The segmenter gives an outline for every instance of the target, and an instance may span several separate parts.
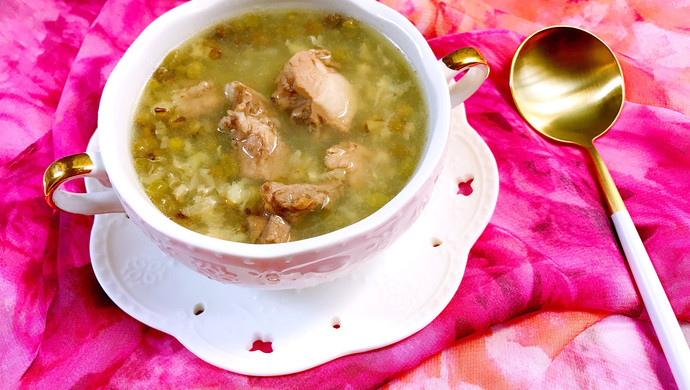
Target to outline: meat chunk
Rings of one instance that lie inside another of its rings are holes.
[[[233,108],[227,111],[228,115],[222,118],[219,124],[219,128],[229,132],[234,148],[234,154],[240,169],[240,174],[246,177],[268,180],[274,180],[285,175],[287,171],[288,147],[279,139],[276,123],[271,114],[264,98],[252,89],[237,81],[233,81],[226,86],[226,93]]]
[[[275,83],[275,90],[271,98],[280,109],[288,110],[295,121],[302,122],[318,127],[325,124],[342,132],[349,132],[356,108],[356,102],[352,87],[348,81],[331,66],[331,53],[327,50],[320,50],[312,49],[294,54],[285,64]]]
[[[324,161],[327,168],[333,170],[337,169],[344,170],[346,179],[351,186],[358,188],[364,184],[369,176],[369,169],[367,163],[370,159],[371,154],[368,149],[364,146],[355,142],[343,141],[327,149]]]
[[[272,214],[276,214],[285,218],[288,222],[293,223],[297,222],[306,214],[312,211],[323,209],[330,209],[335,199],[341,195],[342,185],[337,182],[333,182],[319,185],[309,184],[285,184],[274,182],[266,182],[261,187],[260,191],[266,211]]]
[[[222,101],[221,97],[214,87],[210,82],[203,81],[194,86],[176,91],[172,96],[172,101],[179,115],[192,118],[212,113],[220,108]]]
[[[254,243],[267,244],[288,242],[290,239],[290,225],[278,215],[267,215],[258,216],[252,215],[247,218],[247,224],[251,242]]]

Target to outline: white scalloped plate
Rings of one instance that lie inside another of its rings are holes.
[[[126,313],[145,324],[172,335],[193,353],[213,365],[242,374],[260,376],[284,375],[305,370],[345,355],[376,349],[394,343],[415,333],[427,325],[443,310],[455,293],[462,278],[470,249],[486,226],[495,207],[498,193],[498,171],[492,152],[466,121],[464,105],[452,112],[452,128],[445,165],[430,202],[412,228],[386,251],[351,275],[322,285],[305,289],[270,291],[221,284],[194,272],[166,255],[151,242],[122,214],[96,216],[92,231],[90,251],[95,275],[108,296]],[[458,183],[472,179],[472,195],[458,194]],[[272,352],[250,351],[257,340],[271,343]],[[86,179],[88,192],[104,190],[95,179]],[[94,137],[89,147],[92,151],[98,148]]]

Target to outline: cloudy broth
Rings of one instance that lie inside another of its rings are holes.
[[[287,111],[269,107],[276,123],[280,140],[287,146],[288,152],[285,158],[286,173],[273,181],[288,184],[296,183],[319,184],[342,180],[342,192],[326,209],[313,211],[290,223],[290,241],[321,235],[354,223],[373,213],[394,197],[410,179],[421,157],[427,137],[428,116],[424,94],[416,74],[403,53],[379,32],[350,17],[317,10],[276,8],[252,11],[230,19],[201,32],[172,51],[154,72],[142,93],[133,120],[131,150],[135,168],[142,186],[154,205],[173,221],[187,228],[205,235],[233,241],[252,242],[247,225],[247,216],[267,214],[259,189],[267,180],[242,177],[230,135],[218,127],[230,106],[224,93],[226,84],[237,80],[264,96],[269,106],[277,78],[286,63],[295,53],[312,49],[327,49],[330,53],[333,66],[351,85],[358,104],[349,131],[343,132],[324,126],[317,128],[294,120]],[[355,187],[343,179],[343,173],[329,169],[323,164],[326,150],[341,142],[354,142],[367,149],[365,181]],[[213,108],[199,115],[187,115],[175,106],[174,98],[181,90],[197,86],[202,81],[214,87]]]

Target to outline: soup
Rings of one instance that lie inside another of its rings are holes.
[[[131,151],[137,175],[152,203],[169,218],[188,229],[225,240],[254,243],[277,243],[314,237],[353,224],[378,210],[401,190],[414,173],[426,143],[427,112],[422,88],[410,64],[401,51],[379,32],[350,17],[318,10],[278,8],[252,11],[209,28],[173,50],[156,69],[142,92],[133,120]]]

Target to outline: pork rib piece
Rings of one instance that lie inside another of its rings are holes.
[[[356,109],[356,101],[353,89],[347,79],[332,67],[331,54],[328,50],[321,50],[311,49],[295,53],[285,64],[275,83],[275,90],[271,97],[274,103],[281,109],[289,112],[293,120],[311,125],[318,128],[323,125],[331,126],[341,132],[349,132]]]
[[[288,148],[279,138],[276,123],[269,109],[268,102],[257,92],[238,81],[234,81],[226,85],[226,93],[233,108],[227,111],[228,115],[222,118],[219,124],[220,129],[229,132],[234,146],[234,155],[239,164],[240,174],[246,177],[268,180],[272,180],[284,176],[287,172]]]

